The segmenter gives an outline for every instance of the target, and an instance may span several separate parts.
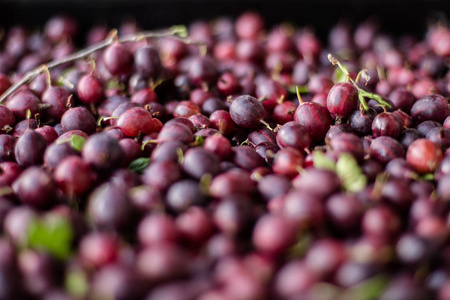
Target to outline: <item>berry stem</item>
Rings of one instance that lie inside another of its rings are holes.
[[[299,104],[299,105],[303,104],[303,102],[300,91],[299,86],[296,86],[296,93]]]
[[[358,91],[358,97],[361,103],[365,110],[368,110],[368,106],[365,100],[365,98],[373,99],[379,103],[384,107],[392,108],[391,107],[391,105],[383,100],[381,96],[377,94],[366,91],[360,88],[352,78],[351,78],[349,73],[347,69],[330,53],[329,55],[328,53],[328,60],[334,65],[338,66],[341,70],[347,77],[349,82],[351,82],[355,87]],[[361,75],[367,82],[370,78],[364,70],[359,73],[358,72],[357,81]]]
[[[105,48],[116,42],[117,37],[114,36],[114,34],[110,34],[106,39],[89,47],[64,57],[50,62],[28,72],[24,76],[1,95],[0,102],[1,103],[16,91],[23,85],[28,83],[47,70],[55,68],[66,63],[78,60],[84,58],[97,51]],[[179,25],[159,31],[146,31],[126,36],[122,38],[118,38],[118,42],[122,43],[129,42],[136,42],[143,38],[155,38],[170,37],[181,41],[187,44],[200,46],[205,44],[204,43],[190,40],[187,36],[187,30],[185,26]]]

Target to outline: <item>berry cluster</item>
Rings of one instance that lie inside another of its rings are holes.
[[[393,37],[379,32],[376,24],[368,21],[353,29],[342,22],[331,29],[327,46],[309,29],[282,24],[266,30],[262,16],[248,11],[234,20],[226,18],[192,23],[187,30],[180,25],[163,31],[142,32],[135,23],[124,23],[117,32],[96,26],[87,33],[86,48],[76,53],[77,22],[67,17],[53,17],[40,34],[19,26],[8,29],[0,45],[0,113],[0,299],[162,299],[166,300],[363,299],[450,299],[450,111],[447,98],[450,94],[450,30],[442,25],[430,26],[423,41],[411,36]]]

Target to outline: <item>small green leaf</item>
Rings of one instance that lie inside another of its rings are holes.
[[[303,257],[307,251],[311,244],[313,240],[311,234],[307,234],[301,233],[300,234],[296,243],[286,251],[288,251],[288,256],[292,258],[296,258]]]
[[[296,94],[298,89],[298,91],[299,93],[304,94],[309,92],[308,86],[306,85],[301,86],[291,85],[293,86],[288,86],[287,89],[290,93]]]
[[[196,144],[194,145],[201,146],[205,143],[204,142],[205,138],[202,136],[196,136],[195,139],[194,143]]]
[[[333,171],[336,171],[336,165],[334,161],[326,156],[323,152],[319,151],[313,151],[313,163],[315,168],[320,169],[325,169]]]
[[[27,109],[26,114],[26,119],[29,120],[31,119],[31,116],[32,114],[30,109]]]
[[[79,135],[72,135],[71,137],[70,144],[72,148],[80,152],[81,152],[82,149],[86,140],[85,138]]]
[[[342,182],[344,189],[350,192],[356,192],[361,191],[365,187],[367,183],[367,179],[361,170],[356,160],[352,155],[343,152],[340,156],[336,164],[336,171]]]
[[[46,218],[33,220],[28,227],[28,233],[27,246],[31,248],[41,250],[47,252],[57,258],[63,260],[67,259],[71,253],[71,245],[73,237],[73,231],[69,221],[61,217],[50,216]]]
[[[106,90],[111,89],[117,89],[121,91],[123,91],[125,89],[125,85],[123,83],[116,79],[111,79],[106,82],[105,87]]]
[[[88,290],[89,286],[88,280],[86,274],[80,270],[81,271],[72,271],[68,273],[65,279],[65,287],[68,293],[73,296],[83,298],[86,294]]]
[[[140,174],[143,173],[144,169],[150,164],[150,159],[148,158],[143,157],[135,160],[129,165],[129,169]]]
[[[382,274],[372,277],[352,287],[344,292],[339,299],[354,300],[374,300],[378,299],[384,291],[389,281],[386,275]]]
[[[429,173],[425,174],[419,177],[419,179],[425,180],[427,181],[431,181],[435,180],[435,177],[433,173]]]

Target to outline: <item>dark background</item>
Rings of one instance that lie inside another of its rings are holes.
[[[151,1],[139,0],[66,0],[0,0],[0,26],[7,27],[11,25],[20,23],[39,29],[49,17],[58,13],[67,13],[75,17],[79,20],[82,30],[88,28],[96,23],[105,22],[111,27],[117,27],[126,16],[134,16],[139,24],[146,29],[158,28],[176,24],[186,24],[197,19],[211,19],[215,17],[224,15],[234,17],[249,9],[255,10],[263,14],[268,26],[285,21],[290,21],[300,26],[307,25],[313,26],[322,38],[331,26],[343,18],[355,24],[374,15],[379,20],[383,30],[394,34],[407,33],[424,34],[428,21],[439,19],[443,20],[450,16],[450,0],[361,0],[357,1],[351,0],[300,0],[254,1],[220,0],[216,1],[198,0],[185,1],[179,0],[155,0]]]

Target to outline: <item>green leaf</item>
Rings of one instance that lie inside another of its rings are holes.
[[[433,173],[429,173],[425,174],[419,177],[419,179],[425,180],[427,181],[431,181],[435,180],[435,177]]]
[[[382,274],[372,277],[352,287],[344,292],[339,299],[354,300],[375,300],[379,298],[384,291],[389,281],[386,275]]]
[[[31,222],[28,228],[28,233],[27,246],[31,248],[44,251],[59,259],[64,260],[70,256],[71,252],[71,245],[73,237],[73,231],[70,222],[63,217],[55,216],[52,216],[41,219],[36,219]]]
[[[320,169],[325,169],[333,171],[336,171],[336,165],[334,161],[326,156],[323,152],[319,151],[313,151],[313,163],[315,168]]]
[[[287,250],[288,254],[289,257],[293,258],[297,258],[302,257],[305,255],[313,240],[311,234],[307,234],[301,233],[300,234],[296,243],[291,247]]]
[[[343,152],[340,156],[336,164],[336,171],[342,182],[344,189],[350,192],[356,192],[361,191],[365,187],[367,183],[367,179],[361,170],[356,159],[351,155]]]
[[[194,143],[196,144],[194,145],[201,146],[205,143],[204,142],[205,138],[202,136],[196,136],[195,139]]]
[[[125,89],[125,85],[123,83],[116,79],[111,79],[107,81],[105,85],[105,90],[112,89],[117,89],[121,91],[123,91]]]
[[[86,294],[88,290],[89,286],[88,280],[86,274],[80,270],[81,271],[72,271],[68,273],[65,279],[65,287],[68,293],[73,296],[83,298]]]
[[[148,158],[143,157],[135,160],[129,165],[129,169],[140,174],[143,173],[144,169],[150,164],[150,159]]]
[[[290,93],[296,94],[298,89],[299,93],[304,94],[309,92],[308,86],[306,85],[301,86],[291,85],[293,86],[288,86],[287,89]]]
[[[80,152],[81,152],[82,149],[86,140],[85,138],[79,135],[72,135],[70,140],[70,144],[72,148]]]

